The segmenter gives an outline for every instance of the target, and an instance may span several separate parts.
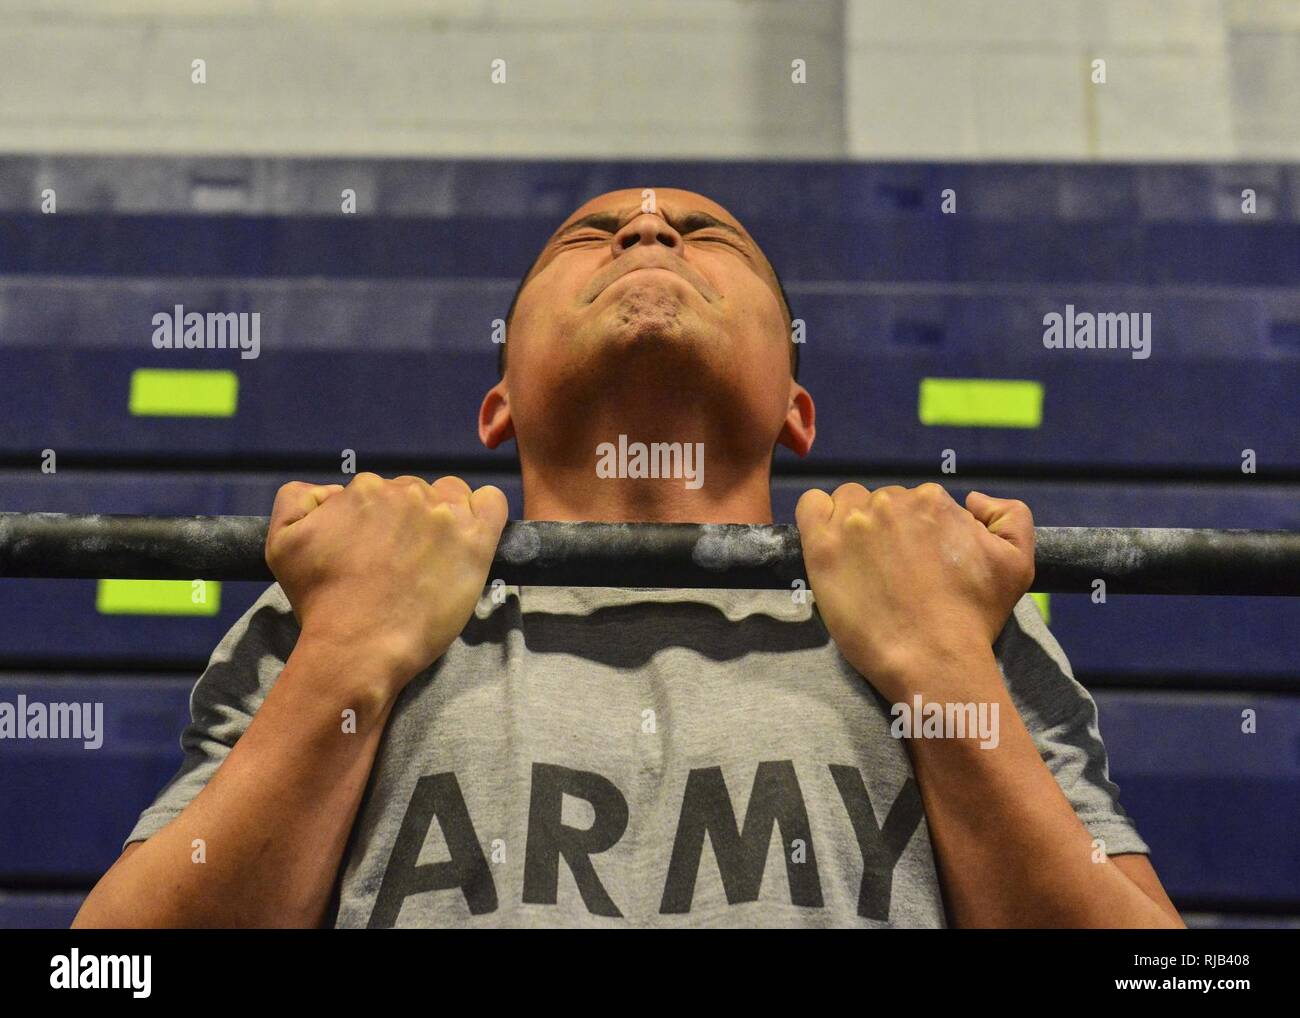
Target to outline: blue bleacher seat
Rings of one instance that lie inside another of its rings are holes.
[[[353,160],[225,160],[220,180],[234,210],[198,212],[211,169],[203,158],[0,156],[0,510],[267,514],[277,485],[290,478],[334,481],[343,449],[356,449],[360,469],[459,475],[505,489],[516,516],[522,509],[512,445],[489,453],[477,441],[476,416],[482,393],[497,380],[491,330],[546,237],[580,202],[615,187],[676,186],[704,192],[739,216],[779,270],[807,335],[800,378],[818,401],[820,434],[807,460],[777,451],[773,511],[785,523],[805,487],[941,480],[959,500],[970,487],[1029,502],[1039,524],[1300,528],[1300,173],[1279,164],[995,164],[657,161]],[[1209,926],[1300,916],[1297,745],[1300,662],[1294,598],[1115,598],[1100,606],[1081,595],[1052,596],[1051,625],[1082,679],[1096,690],[1113,771],[1170,893]],[[0,852],[0,926],[66,926],[90,883],[112,860],[134,816],[175,769],[189,686],[218,639],[263,587],[258,583],[226,583],[214,617],[106,616],[95,611],[95,581],[0,581],[0,690],[94,691],[131,742],[108,755],[0,744]],[[1042,422],[1035,428],[926,426],[917,415],[922,378],[1026,379],[1044,386]],[[158,368],[233,370],[240,390],[230,417],[132,416],[127,401],[133,371]],[[1152,313],[1152,358],[1138,361],[1123,352],[1045,350],[1042,316],[1069,303],[1079,309]],[[228,351],[155,351],[151,315],[179,303],[188,309],[259,312],[262,350],[254,361]],[[1260,733],[1247,741],[1233,720],[1250,704],[1260,710]],[[54,180],[61,211],[41,216],[31,198]],[[358,187],[358,215],[339,215],[340,187]],[[1258,190],[1259,214],[1240,213],[1242,188]],[[944,449],[956,451],[957,475],[938,473]],[[43,449],[59,455],[57,474],[38,471]],[[955,191],[958,214],[941,214],[940,192]],[[1256,451],[1258,473],[1240,471],[1244,449]]]

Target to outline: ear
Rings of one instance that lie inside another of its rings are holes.
[[[503,442],[515,437],[509,406],[507,384],[503,378],[487,392],[480,407],[479,418],[479,438],[488,449],[494,449]]]
[[[812,447],[815,436],[815,404],[810,394],[799,383],[792,381],[789,405],[783,426],[777,440],[779,444],[785,445],[801,457],[806,456]]]

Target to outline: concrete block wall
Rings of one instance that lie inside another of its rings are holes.
[[[1026,159],[1219,159],[1240,156],[1233,132],[1228,14],[1218,0],[917,0],[905,5],[889,0],[853,0],[848,4],[849,148],[853,157],[915,157],[924,153],[943,158]],[[1092,81],[1093,60],[1105,60],[1105,84]]]
[[[0,153],[554,157],[1207,160],[1300,158],[1300,3],[1290,0],[661,0],[541,0],[524,4],[507,0],[113,0],[0,0]],[[1106,84],[1089,80],[1094,59],[1106,60]],[[206,84],[190,81],[195,59],[206,61]],[[493,60],[505,60],[506,82],[492,83]],[[806,68],[806,84],[791,81],[796,60]]]
[[[0,9],[0,149],[13,151],[515,156],[751,156],[828,157],[842,152],[841,5],[703,0],[604,3],[375,0],[359,4],[291,0],[213,4],[196,0],[111,0],[93,7],[54,0],[4,0]],[[808,85],[791,85],[789,54],[809,62]],[[191,82],[191,63],[206,60],[207,84]],[[505,60],[505,82],[492,82],[493,60]]]

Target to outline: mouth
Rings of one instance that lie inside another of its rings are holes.
[[[685,280],[707,301],[711,301],[708,288],[697,278],[695,273],[681,270],[677,267],[660,262],[653,262],[645,264],[637,265],[629,269],[623,269],[611,278],[601,283],[587,298],[584,302],[589,304],[595,301],[599,295],[624,278],[638,272],[652,270],[667,272]]]
[[[606,289],[623,279],[635,273],[647,271],[658,271],[667,272],[681,278],[685,278],[681,274],[663,266],[653,265],[648,265],[635,268],[623,273],[607,284]]]

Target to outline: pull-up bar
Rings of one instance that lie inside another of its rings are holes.
[[[622,523],[510,521],[503,531],[489,576],[513,585],[715,588],[788,588],[806,578],[797,528],[787,525]],[[1105,581],[1107,594],[1300,595],[1300,532],[1247,530],[1041,527],[1036,529],[1036,576],[1032,589],[1043,592],[1092,592],[1096,580]],[[263,556],[268,519],[250,516],[206,516],[184,517],[0,513],[0,577],[272,580]]]

